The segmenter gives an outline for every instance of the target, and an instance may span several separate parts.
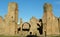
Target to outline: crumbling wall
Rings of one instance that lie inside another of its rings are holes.
[[[53,15],[52,10],[52,5],[47,3],[45,3],[44,6],[44,14],[42,19],[43,21],[44,30],[44,34],[49,35],[51,35],[54,34],[52,35],[59,34],[58,22],[57,18]]]

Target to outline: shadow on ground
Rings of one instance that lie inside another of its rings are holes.
[[[33,35],[28,35],[25,37],[37,37],[39,36]]]

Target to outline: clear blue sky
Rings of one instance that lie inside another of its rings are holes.
[[[0,0],[0,16],[4,17],[7,13],[8,11],[8,3],[11,2],[16,2],[18,5],[18,11],[19,9],[18,13],[19,13],[18,17],[19,21],[21,17],[22,19],[23,17],[23,21],[29,21],[32,16],[35,16],[37,19],[42,18],[43,14],[43,7],[44,3],[48,3],[52,4],[53,8],[53,14],[57,17],[59,17],[60,15],[60,0]]]

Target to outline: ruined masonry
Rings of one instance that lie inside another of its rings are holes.
[[[54,16],[53,12],[52,11],[52,5],[48,3],[45,3],[43,7],[44,11],[43,9],[44,12],[43,17],[40,19],[38,19],[33,16],[30,20],[29,22],[24,22],[22,18],[20,18],[20,24],[16,24],[18,23],[18,7],[17,3],[13,2],[12,2],[8,4],[8,12],[6,16],[5,14],[4,20],[0,15],[0,34],[3,35],[1,34],[6,35],[21,35],[25,36],[30,35],[38,35],[36,36],[45,35],[60,35],[60,18]]]

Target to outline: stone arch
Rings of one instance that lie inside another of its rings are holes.
[[[29,31],[31,26],[28,22],[26,22],[22,24],[22,30],[25,31]]]

